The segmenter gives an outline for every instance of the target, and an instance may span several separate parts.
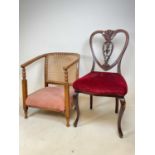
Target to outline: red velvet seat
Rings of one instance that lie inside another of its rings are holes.
[[[93,71],[82,77],[74,82],[73,85],[74,89],[81,92],[96,95],[114,96],[124,96],[127,92],[127,86],[126,82],[123,77],[119,73],[101,72]]]

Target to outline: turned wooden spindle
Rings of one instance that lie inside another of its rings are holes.
[[[27,97],[27,85],[26,74],[26,70],[24,66],[22,69],[22,88],[23,102],[23,106],[25,117],[26,119],[27,117],[27,113],[28,107],[26,105],[25,101]]]
[[[64,88],[65,94],[65,112],[67,124],[66,125],[68,128],[70,126],[69,122],[70,118],[70,101],[69,88],[68,77],[68,73],[67,69],[64,69],[64,77],[65,85],[64,86],[65,90]]]

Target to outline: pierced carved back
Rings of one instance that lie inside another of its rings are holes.
[[[90,37],[90,46],[93,57],[93,62],[92,71],[93,71],[95,67],[95,63],[96,63],[104,70],[109,70],[113,68],[114,66],[119,65],[117,66],[117,70],[120,74],[121,73],[120,66],[122,58],[127,47],[128,46],[129,38],[128,32],[122,29],[117,29],[119,30],[98,30],[92,33]],[[113,41],[115,37],[116,39],[117,34],[124,34],[125,36],[125,41],[123,47],[120,51],[120,53],[115,60],[111,63],[109,63],[109,61],[115,50],[114,49],[114,43]],[[102,50],[103,62],[99,61],[99,59],[97,58],[93,44],[93,40],[96,35],[97,35],[99,34],[101,35],[103,39]]]

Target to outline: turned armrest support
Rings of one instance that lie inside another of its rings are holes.
[[[65,101],[65,115],[68,120],[69,120],[70,116],[70,90],[68,89],[70,89],[69,85],[68,76],[68,70],[66,69],[64,69],[64,82],[65,80],[64,87]],[[69,126],[69,123],[67,123],[67,126]]]
[[[68,80],[68,70],[66,69],[64,69],[64,80],[67,85],[69,81]]]
[[[46,56],[48,54],[44,54],[42,55],[41,55],[29,60],[29,61],[26,62],[21,65],[22,68],[26,67],[36,61]]]
[[[22,69],[22,88],[23,102],[23,108],[25,109],[26,108],[25,101],[28,95],[27,89],[27,85],[26,74],[26,70],[24,66]]]
[[[74,64],[79,63],[80,57],[80,55],[78,58],[71,62],[67,65],[63,67],[64,73],[64,80],[66,84],[71,85],[73,84],[69,83],[68,76],[68,68],[69,70],[71,66],[72,67]],[[80,73],[77,73],[77,77],[78,79],[78,74]]]
[[[71,107],[70,100],[70,86],[73,84],[69,83],[68,74],[68,69],[75,64],[79,62],[79,58],[75,60],[69,64],[67,66],[63,67],[64,73],[64,82],[65,80],[64,86],[65,100],[65,114],[67,119],[69,120],[70,116],[70,111]],[[69,123],[67,123],[67,126],[69,126]]]

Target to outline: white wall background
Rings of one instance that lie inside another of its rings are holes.
[[[81,54],[80,69],[80,76],[84,75],[90,70],[92,62],[90,49],[89,44],[89,37],[92,32],[99,29],[116,29],[120,28],[125,29],[129,32],[130,38],[129,45],[123,58],[122,65],[122,73],[127,81],[129,86],[129,92],[126,98],[134,98],[134,42],[135,44],[134,37],[134,0],[20,0],[20,64],[38,55],[48,52],[60,51],[77,52]],[[42,74],[43,70],[42,61],[39,61],[28,68],[28,74],[27,74],[29,82],[29,93],[40,87],[43,86],[43,78]],[[21,77],[21,71],[20,74]]]

